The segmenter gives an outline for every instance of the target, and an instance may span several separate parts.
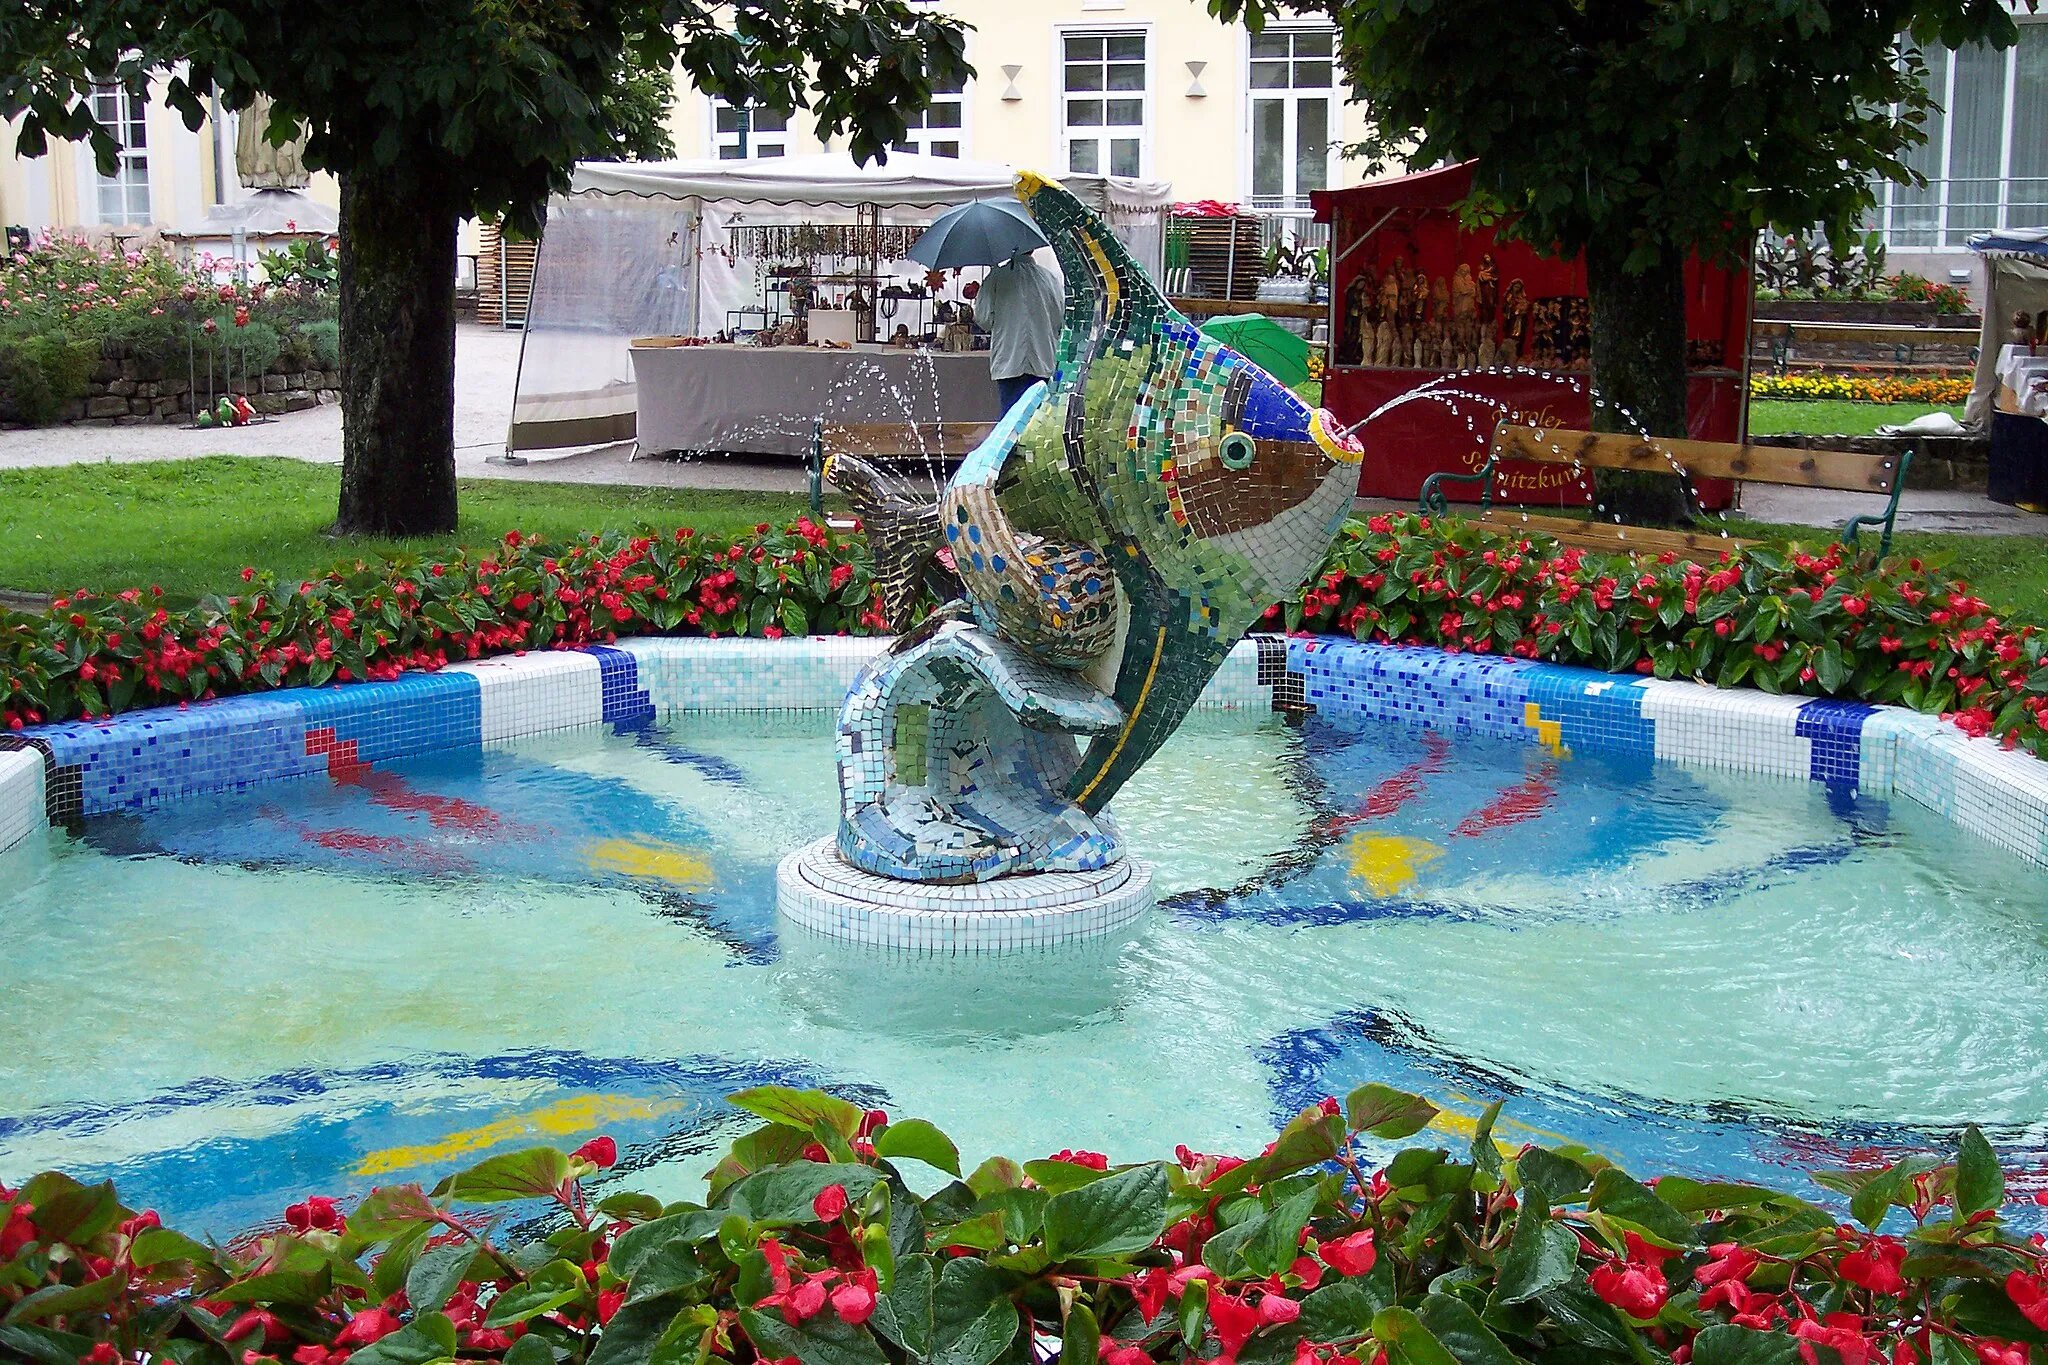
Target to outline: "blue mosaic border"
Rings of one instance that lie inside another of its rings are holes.
[[[679,711],[836,710],[857,669],[887,643],[870,637],[778,641],[650,638],[454,665],[443,672],[133,712],[108,722],[35,726],[0,744],[0,851],[45,826],[368,763],[604,723],[630,729]],[[2048,866],[2048,764],[1963,733],[1937,718],[1895,708],[1626,677],[1549,664],[1321,637],[1265,638],[1242,642],[1203,695],[1201,706],[1276,709],[1342,725],[1386,722],[1517,740],[1559,751],[1627,755],[1906,797],[2038,865]]]

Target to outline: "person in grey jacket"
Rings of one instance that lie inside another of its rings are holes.
[[[1063,287],[1057,276],[1037,263],[1027,251],[993,268],[981,282],[974,303],[975,318],[990,335],[990,372],[997,385],[1002,408],[1006,413],[1032,385],[1051,377],[1064,304]]]

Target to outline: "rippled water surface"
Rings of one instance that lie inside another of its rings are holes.
[[[1196,717],[1114,805],[1137,852],[1157,863],[1162,906],[1127,937],[1079,949],[990,960],[913,959],[824,942],[777,924],[772,875],[779,855],[830,830],[836,809],[828,717],[715,717],[629,733],[589,731],[92,822],[0,858],[0,1179],[51,1166],[116,1176],[129,1196],[201,1230],[230,1234],[303,1195],[433,1176],[489,1151],[610,1131],[626,1153],[618,1180],[683,1196],[739,1125],[722,1095],[762,1081],[827,1085],[945,1126],[970,1158],[1089,1146],[1132,1160],[1173,1149],[1254,1150],[1300,1105],[1375,1078],[1433,1097],[1447,1143],[1490,1098],[1507,1096],[1505,1140],[1569,1136],[1649,1171],[1800,1181],[1787,1167],[1860,1164],[1949,1140],[1964,1120],[1987,1126],[2024,1191],[2048,1181],[2048,896],[2039,873],[1918,810],[1823,789],[1387,729],[1354,732],[1213,713]]]

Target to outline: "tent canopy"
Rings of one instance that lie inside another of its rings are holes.
[[[1969,238],[1967,244],[1972,251],[1989,255],[2031,256],[2048,260],[2048,227],[2014,228],[1996,232],[1980,233]]]
[[[1999,383],[1998,366],[2005,343],[2009,340],[2012,315],[2017,311],[2036,313],[2048,308],[2048,228],[2013,228],[1970,237],[1968,247],[1984,257],[1983,319],[1972,391],[1966,407],[1965,424],[1980,431],[1989,428]]]
[[[862,166],[845,151],[798,157],[581,163],[573,170],[570,193],[553,198],[537,257],[521,352],[508,451],[559,448],[628,439],[636,433],[637,400],[629,342],[638,336],[710,334],[732,314],[760,305],[759,263],[733,245],[728,227],[851,221],[857,216],[902,227],[926,224],[949,207],[1013,194],[1016,169],[1005,164],[903,154]],[[1102,216],[1142,264],[1158,274],[1172,189],[1166,182],[1074,174],[1060,182]]]
[[[884,162],[857,163],[848,152],[746,161],[698,159],[651,162],[593,162],[576,166],[570,194],[634,195],[696,201],[709,205],[757,204],[810,207],[942,208],[1012,193],[1016,171],[1006,164],[897,153]],[[1076,175],[1061,182],[1094,208],[1162,209],[1171,202],[1170,186],[1166,182]]]

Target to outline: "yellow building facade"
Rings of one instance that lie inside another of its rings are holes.
[[[1048,172],[1093,171],[1169,181],[1177,200],[1215,199],[1279,212],[1300,212],[1311,190],[1356,182],[1357,174],[1338,153],[1365,132],[1358,107],[1346,104],[1328,23],[1278,23],[1257,36],[1210,18],[1197,0],[932,0],[971,27],[966,53],[979,74],[960,90],[941,92],[900,146],[905,150],[1012,164]],[[193,229],[212,206],[242,197],[234,165],[235,117],[229,113],[192,131],[164,101],[161,78],[140,96],[110,89],[96,97],[96,113],[124,142],[121,164],[114,176],[100,174],[86,146],[54,141],[44,157],[24,158],[13,151],[15,127],[6,127],[0,151],[0,223],[23,226]],[[670,116],[678,156],[738,158],[797,155],[825,150],[807,115],[731,108],[682,82]],[[339,200],[333,178],[316,174],[307,194],[331,206]]]
[[[972,26],[966,52],[978,75],[961,91],[941,93],[905,142],[905,149],[1018,165],[1048,172],[1089,171],[1167,180],[1177,200],[1215,199],[1273,210],[1303,210],[1310,190],[1355,183],[1360,175],[1338,152],[1365,134],[1361,110],[1346,103],[1328,22],[1275,23],[1257,37],[1211,18],[1197,0],[935,0],[934,6]],[[738,111],[685,86],[671,115],[678,155],[728,158],[807,154],[825,149],[804,114],[785,120],[769,111]]]

